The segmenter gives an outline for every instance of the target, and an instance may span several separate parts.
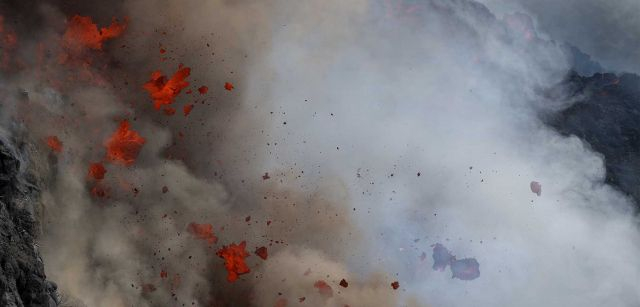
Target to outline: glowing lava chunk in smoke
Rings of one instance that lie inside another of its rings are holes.
[[[169,105],[173,103],[177,95],[185,88],[189,86],[189,82],[185,81],[187,77],[189,77],[191,71],[189,67],[185,67],[178,70],[171,78],[167,80],[167,77],[163,75],[161,71],[156,71],[151,74],[151,79],[143,85],[143,89],[147,90],[154,102],[154,107],[159,110],[164,105]]]
[[[189,233],[190,233],[199,239],[207,241],[209,245],[217,243],[218,239],[213,232],[213,226],[210,224],[204,224],[190,223],[187,229]]]
[[[116,19],[113,19],[111,24],[109,27],[98,29],[97,25],[93,22],[91,17],[86,17],[75,15],[68,22],[67,28],[63,38],[64,45],[68,48],[77,50],[84,47],[96,50],[101,50],[103,46],[104,41],[120,36],[126,28],[126,19],[124,23],[118,23]]]
[[[245,262],[245,258],[251,255],[245,250],[246,244],[245,240],[238,244],[230,244],[229,246],[225,246],[217,252],[217,255],[225,260],[225,267],[228,272],[227,280],[230,282],[235,282],[238,278],[239,275],[245,274],[250,272],[249,268]]]
[[[145,142],[145,139],[140,136],[136,131],[130,130],[130,125],[127,120],[123,120],[120,124],[118,129],[108,140],[105,145],[107,149],[106,159],[110,161],[128,166],[132,165],[135,161],[141,149]]]

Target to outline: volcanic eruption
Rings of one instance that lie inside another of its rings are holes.
[[[524,4],[514,8],[500,1],[449,0],[261,1],[194,0],[183,1],[125,0],[112,2],[47,0],[0,3],[0,197],[0,306],[548,306],[635,306],[640,304],[640,232],[638,228],[635,154],[631,149],[637,142],[637,75],[598,71],[608,69],[569,42],[556,40],[538,20],[546,20]]]

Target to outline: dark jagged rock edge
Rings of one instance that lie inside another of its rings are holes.
[[[628,73],[618,75],[611,73],[597,73],[589,77],[580,76],[577,72],[570,72],[559,87],[567,95],[566,99],[576,100],[571,106],[546,118],[547,123],[565,135],[575,135],[588,143],[594,151],[601,153],[604,157],[606,172],[606,183],[616,186],[623,192],[635,199],[636,205],[640,203],[640,76]]]
[[[19,159],[19,155],[7,141],[0,140],[0,306],[13,307],[36,306],[54,307],[60,305],[55,283],[46,280],[43,262],[38,252],[35,240],[37,227],[33,212],[39,192],[34,184],[35,180],[26,172],[24,163]]]

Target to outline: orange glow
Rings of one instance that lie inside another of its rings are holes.
[[[184,106],[183,109],[184,116],[188,116],[194,107],[194,105],[192,104],[188,104]]]
[[[45,141],[46,141],[46,143],[51,149],[53,151],[57,153],[59,153],[62,151],[63,147],[63,143],[59,140],[57,136],[48,136]]]
[[[114,17],[110,26],[105,28],[98,29],[97,25],[93,22],[91,17],[87,17],[75,15],[68,22],[66,31],[63,37],[63,43],[68,49],[79,50],[83,48],[88,48],[96,50],[101,50],[105,41],[120,36],[125,30],[127,26],[127,20],[120,24]]]
[[[105,173],[107,172],[105,168],[102,163],[98,162],[99,163],[94,163],[90,164],[88,173],[89,177],[90,177],[96,180],[100,180],[104,179]]]
[[[229,82],[226,82],[224,86],[225,89],[229,91],[232,91],[234,88],[233,84]]]
[[[196,238],[207,241],[209,245],[217,243],[218,239],[213,232],[213,228],[211,224],[204,224],[190,223],[187,228],[188,232],[195,236]]]
[[[242,241],[239,245],[233,244],[228,245],[230,246],[225,246],[217,252],[217,255],[225,260],[225,267],[228,271],[227,280],[230,282],[235,282],[238,278],[239,275],[245,274],[250,272],[249,268],[245,262],[245,258],[249,256],[249,253],[245,250],[246,242]]]
[[[107,151],[107,160],[128,166],[133,164],[146,140],[140,136],[136,131],[130,130],[130,125],[127,120],[123,120],[120,124],[118,130],[109,138],[105,144]]]
[[[174,102],[176,96],[185,88],[190,85],[185,79],[190,76],[190,68],[185,67],[180,69],[168,80],[166,76],[162,75],[162,71],[156,71],[151,74],[151,79],[143,85],[143,88],[148,91],[154,102],[154,107],[159,110],[164,105],[168,105]]]

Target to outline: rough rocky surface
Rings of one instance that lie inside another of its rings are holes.
[[[588,77],[581,76],[576,73],[570,73],[562,87],[569,91],[569,98],[577,100],[570,107],[550,118],[548,122],[559,131],[564,134],[578,136],[589,144],[597,152],[601,153],[604,157],[606,169],[606,182],[614,185],[640,203],[640,150],[640,76],[633,74],[624,74],[598,73]]]
[[[46,280],[43,263],[38,253],[35,241],[36,229],[36,223],[33,216],[33,209],[39,192],[26,172],[24,163],[19,159],[19,155],[10,143],[0,140],[0,306],[12,307],[17,306],[44,306],[49,307],[58,306],[58,297],[55,284]]]

